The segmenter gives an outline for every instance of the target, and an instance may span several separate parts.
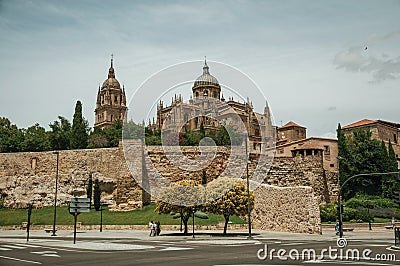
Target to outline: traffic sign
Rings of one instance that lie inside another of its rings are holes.
[[[71,198],[69,205],[69,211],[71,214],[75,214],[84,213],[90,212],[90,199],[88,198],[81,198],[73,197],[75,198]]]

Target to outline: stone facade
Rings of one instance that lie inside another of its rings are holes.
[[[247,101],[242,103],[235,100],[231,97],[227,100],[225,100],[218,81],[215,77],[210,74],[209,67],[205,60],[203,70],[203,74],[197,78],[192,87],[192,95],[186,103],[181,95],[175,95],[168,107],[161,99],[157,106],[157,116],[155,121],[149,123],[148,128],[156,131],[161,131],[165,134],[176,134],[185,132],[187,130],[199,131],[202,126],[207,133],[214,131],[221,126],[231,126],[238,132],[243,132],[244,130],[248,133],[250,153],[260,153],[266,149],[274,146],[275,132],[273,127],[269,108],[267,104],[264,108],[264,113],[256,113],[252,103],[247,97]]]
[[[312,187],[278,187],[267,185],[262,185],[255,190],[256,195],[255,205],[251,215],[253,227],[256,228],[266,230],[316,234],[321,234],[321,223],[319,210],[318,199],[314,194]]]
[[[76,150],[60,151],[59,158],[59,180],[57,205],[65,205],[72,196],[85,197],[88,178],[91,172],[94,180],[98,177],[102,191],[102,200],[110,205],[112,210],[121,211],[139,208],[146,204],[150,203],[150,196],[142,190],[138,183],[153,192],[160,186],[157,172],[170,181],[177,181],[183,179],[193,179],[201,181],[202,170],[189,172],[181,170],[178,166],[173,164],[160,146],[151,146],[145,148],[149,156],[144,160],[140,141],[133,141],[116,148],[108,148],[88,150]],[[276,230],[293,230],[297,232],[317,233],[319,226],[316,211],[319,203],[328,202],[335,199],[337,195],[337,174],[324,170],[321,156],[306,156],[275,158],[269,172],[260,178],[267,184],[278,187],[301,186],[310,186],[307,188],[299,187],[283,190],[262,186],[256,190],[255,228],[271,229],[275,226],[272,220],[287,219],[290,225],[276,225]],[[54,205],[56,166],[56,155],[51,152],[27,152],[25,153],[0,153],[0,198],[6,207],[17,208],[25,208],[30,201],[37,208]],[[208,182],[221,174],[225,168],[231,151],[226,147],[217,147],[215,156],[210,165],[205,168]],[[257,162],[257,156],[253,154],[250,158],[249,173],[251,178],[257,163],[259,168],[257,173],[267,173],[267,165],[263,165]],[[200,155],[199,147],[182,147],[183,154],[190,158],[195,158]],[[264,213],[260,210],[265,208],[264,204],[269,205],[271,201],[278,203],[282,198],[282,208],[276,208],[276,213],[270,210],[269,214]],[[245,170],[234,165],[228,171],[233,172],[241,171],[240,175],[245,176]],[[304,206],[304,212],[310,215],[301,213],[298,206]],[[283,204],[284,200],[289,206],[291,201],[294,205],[290,208]],[[134,169],[133,174],[128,168]]]
[[[372,139],[376,139],[380,141],[384,141],[387,147],[390,140],[397,158],[398,163],[398,167],[400,170],[400,139],[399,141],[400,133],[400,124],[398,123],[381,120],[374,120],[364,119],[359,121],[342,127],[342,129],[346,136],[352,135],[354,130],[362,129],[366,129],[370,131]]]
[[[57,205],[65,205],[70,198],[74,196],[81,197],[86,197],[86,186],[91,172],[93,180],[99,179],[102,192],[102,200],[118,210],[125,208],[128,209],[137,208],[142,206],[142,190],[136,183],[133,176],[128,170],[126,166],[122,150],[118,148],[102,148],[104,149],[82,150],[72,150],[60,151],[59,156],[58,188]],[[29,202],[33,203],[35,208],[39,208],[54,205],[56,173],[56,155],[51,152],[25,152],[21,153],[0,153],[0,199],[3,200],[6,207],[17,208],[25,208]],[[141,168],[134,174],[141,175]]]

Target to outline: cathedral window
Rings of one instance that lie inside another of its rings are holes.
[[[114,103],[117,104],[118,104],[118,98],[116,94],[114,98]]]
[[[214,98],[218,98],[218,94],[217,91],[214,91],[213,96]]]

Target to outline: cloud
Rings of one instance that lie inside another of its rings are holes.
[[[369,55],[378,50],[374,48],[384,47],[383,43],[400,37],[400,30],[380,36],[372,35],[368,40],[368,46],[353,46],[344,51],[337,53],[334,58],[333,63],[337,69],[343,69],[350,72],[357,72],[370,73],[373,79],[370,81],[374,83],[386,80],[392,80],[400,78],[400,56],[392,56],[387,53],[387,47],[385,51],[379,55]],[[370,49],[371,46],[375,49]],[[373,52],[369,51],[373,50]]]
[[[332,106],[328,108],[328,111],[335,111],[337,109],[336,106]]]

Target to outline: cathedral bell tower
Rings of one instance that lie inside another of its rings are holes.
[[[109,69],[108,77],[98,89],[96,105],[95,114],[95,121],[94,128],[98,127],[103,128],[111,125],[117,120],[126,121],[127,117],[127,112],[125,91],[124,86],[121,90],[120,84],[116,78],[113,66],[113,55],[111,61],[111,65]]]

